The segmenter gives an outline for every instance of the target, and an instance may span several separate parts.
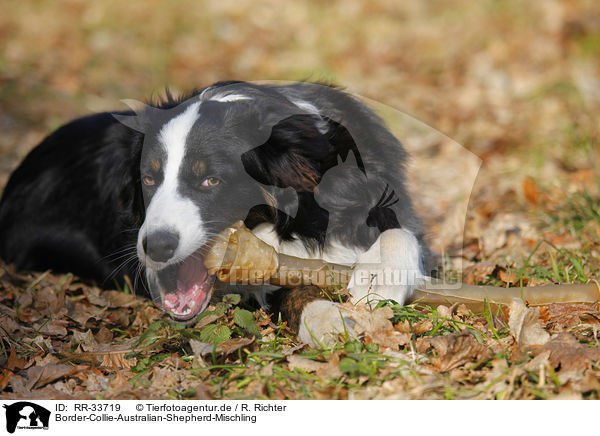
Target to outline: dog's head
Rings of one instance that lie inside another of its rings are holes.
[[[146,270],[147,280],[153,299],[178,321],[190,320],[208,306],[215,281],[204,266],[204,257],[215,238],[222,230],[239,220],[248,220],[252,213],[263,215],[262,219],[269,220],[282,199],[290,197],[289,187],[298,192],[313,191],[327,167],[335,165],[339,151],[331,137],[339,138],[340,125],[321,114],[311,102],[290,98],[274,88],[248,84],[233,84],[225,86],[214,86],[169,109],[147,108],[135,118],[135,127],[144,133],[140,172],[145,209],[145,219],[138,236],[137,253]]]

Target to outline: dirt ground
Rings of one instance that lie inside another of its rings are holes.
[[[144,100],[162,92],[166,85],[176,92],[204,86],[218,80],[326,80],[370,101],[413,155],[410,182],[433,249],[442,256],[444,274],[467,283],[503,286],[585,283],[600,276],[600,123],[600,3],[594,0],[399,2],[385,0],[282,3],[274,1],[182,1],[168,4],[158,1],[84,1],[7,2],[0,17],[0,190],[20,161],[45,135],[66,121],[96,111],[125,109],[121,99]],[[262,311],[250,311],[232,295],[216,302],[193,327],[185,329],[168,321],[148,300],[131,296],[126,289],[102,291],[69,275],[23,272],[0,265],[0,398],[397,398],[495,399],[600,398],[599,304],[555,304],[538,308],[517,305],[474,312],[461,305],[386,305],[369,314],[375,321],[332,346],[314,349],[302,346],[285,325],[270,321]],[[354,316],[363,320],[368,309],[359,306]]]

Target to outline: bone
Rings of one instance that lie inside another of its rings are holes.
[[[289,288],[293,288],[304,285],[315,285],[325,289],[342,289],[346,287],[352,274],[352,267],[327,262],[317,259],[306,259],[277,253],[274,248],[258,238],[240,221],[223,231],[205,258],[205,264],[210,274],[214,274],[219,281],[235,284],[262,284],[266,283]],[[450,283],[435,279],[430,279],[414,291],[407,303],[421,302],[433,305],[463,303],[473,309],[481,309],[484,304],[509,306],[515,298],[525,300],[531,307],[556,303],[591,303],[600,300],[600,284],[595,279],[585,284],[563,284],[542,286],[509,288],[488,286],[477,286],[459,283]]]

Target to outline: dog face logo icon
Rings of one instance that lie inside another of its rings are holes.
[[[10,405],[4,405],[6,416],[6,428],[9,433],[14,433],[17,428],[22,429],[48,429],[50,415],[50,411],[34,403],[22,401],[23,402],[17,402]]]

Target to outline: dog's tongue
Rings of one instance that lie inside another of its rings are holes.
[[[179,269],[177,276],[177,290],[173,292],[167,293],[164,297],[164,306],[165,310],[171,313],[175,319],[186,320],[192,318],[198,313],[206,299],[211,285],[208,280],[208,272],[204,265],[201,257],[192,254],[183,264]]]

